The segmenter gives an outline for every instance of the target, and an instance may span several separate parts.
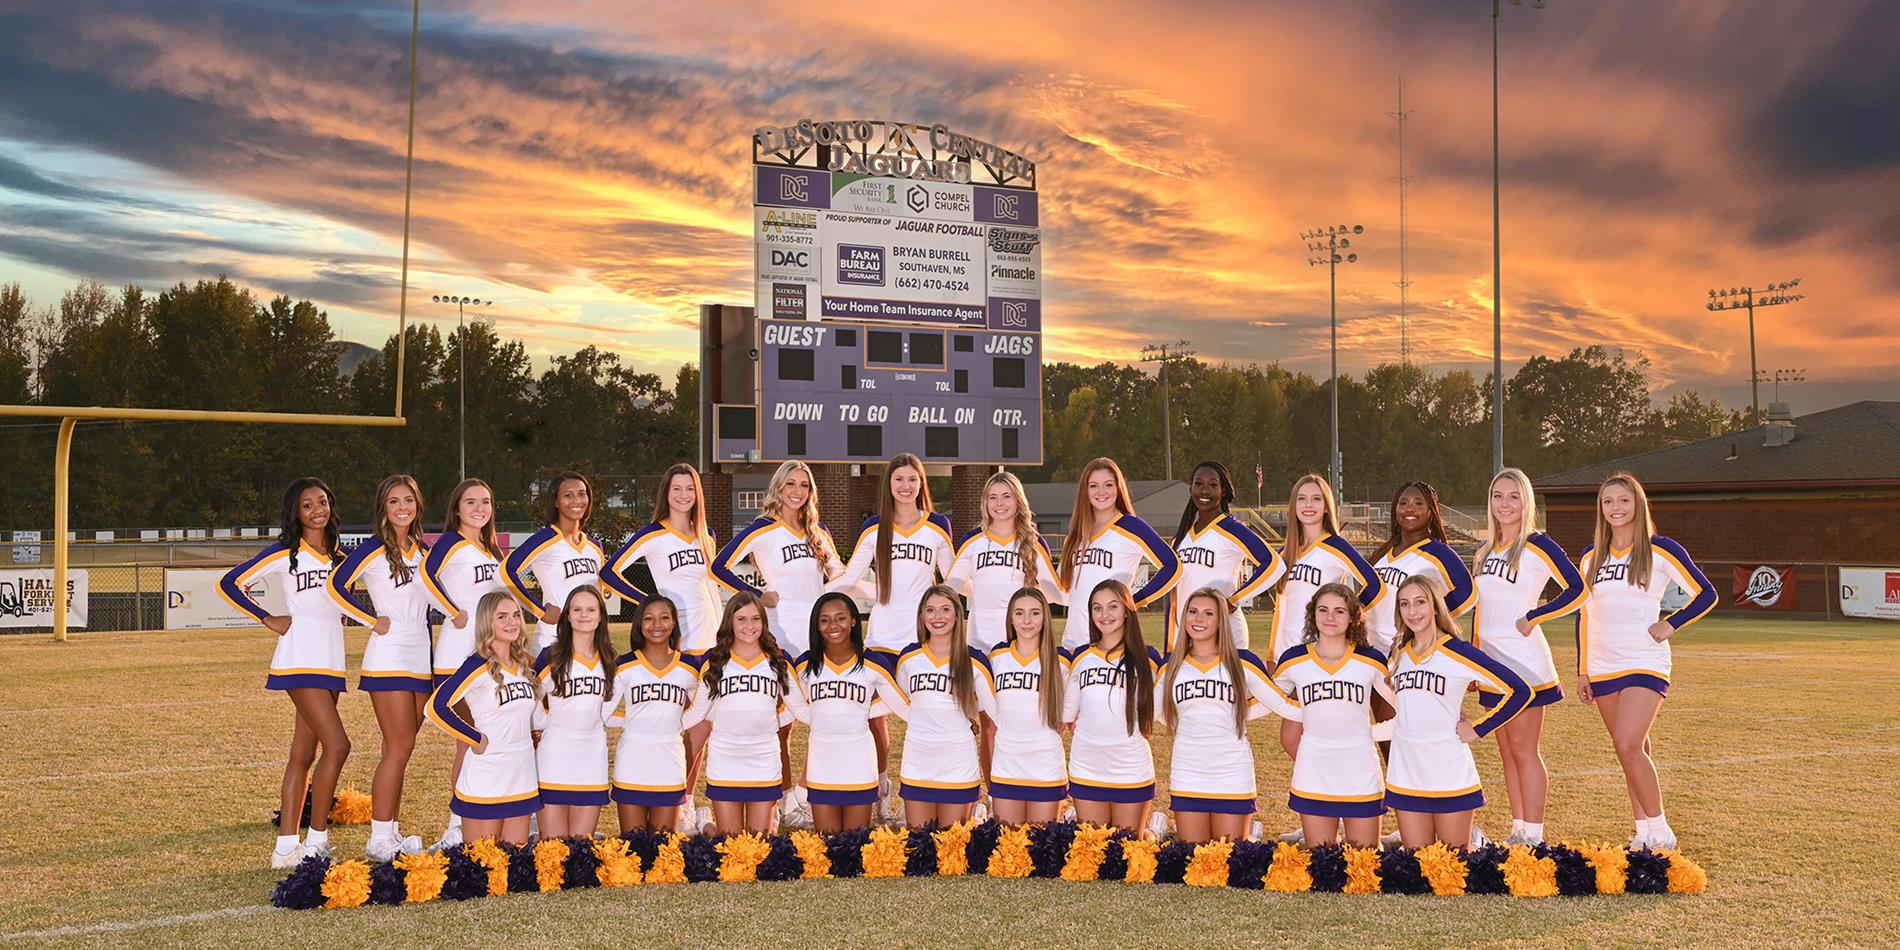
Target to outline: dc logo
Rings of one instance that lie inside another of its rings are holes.
[[[804,202],[808,200],[807,192],[809,177],[804,175],[782,175],[779,180],[780,188],[779,200]]]
[[[1027,312],[1028,306],[1024,303],[1002,302],[1001,322],[1004,327],[1027,328],[1029,324]]]
[[[993,195],[993,216],[999,219],[1014,221],[1019,220],[1019,215],[1017,207],[1018,196],[1010,195]]]
[[[929,197],[928,190],[920,185],[914,185],[906,192],[906,204],[914,213],[921,213],[928,207]]]

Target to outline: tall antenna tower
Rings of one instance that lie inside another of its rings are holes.
[[[1393,283],[1399,290],[1399,319],[1401,331],[1401,365],[1410,365],[1409,331],[1407,310],[1408,292],[1410,284],[1406,250],[1407,216],[1405,194],[1408,181],[1404,169],[1403,133],[1406,120],[1410,113],[1405,110],[1403,104],[1403,78],[1400,74],[1398,82],[1398,111],[1385,113],[1396,120],[1398,133],[1398,175],[1393,180],[1398,184],[1399,212],[1399,279]]]

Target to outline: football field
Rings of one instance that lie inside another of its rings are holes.
[[[1677,639],[1675,687],[1654,737],[1671,823],[1710,879],[1707,895],[1551,898],[1300,895],[1162,885],[964,878],[660,885],[330,911],[280,911],[268,907],[272,813],[292,720],[288,699],[261,689],[274,638],[262,630],[78,635],[62,646],[41,635],[0,638],[0,660],[11,684],[0,704],[0,943],[121,946],[383,947],[522,942],[551,946],[754,947],[1429,945],[1892,945],[1900,837],[1892,791],[1900,785],[1900,625],[1723,617],[1704,620]],[[1554,840],[1623,841],[1632,831],[1621,776],[1596,712],[1570,699],[1550,710],[1544,745],[1553,775],[1548,834]],[[433,841],[445,821],[449,738],[425,724],[401,818],[405,831]],[[1272,720],[1254,725],[1264,822],[1272,834],[1295,826],[1283,805],[1288,767]],[[365,694],[352,691],[341,702],[354,747],[342,785],[367,791],[380,737]],[[1479,819],[1495,837],[1510,828],[1494,742],[1477,748],[1490,802]],[[333,832],[338,858],[360,857],[367,825]],[[1567,623],[1552,637],[1560,669],[1575,669]],[[350,667],[356,669],[366,632],[349,628]],[[1168,737],[1155,739],[1165,803]]]

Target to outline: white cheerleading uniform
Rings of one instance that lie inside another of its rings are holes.
[[[1346,580],[1358,588],[1361,606],[1373,610],[1384,595],[1384,588],[1373,568],[1346,539],[1336,534],[1329,535],[1301,551],[1286,567],[1285,581],[1278,595],[1273,614],[1273,655],[1278,656],[1303,643],[1306,608],[1318,589],[1326,584]],[[1288,530],[1299,531],[1298,525]]]
[[[687,758],[682,734],[684,717],[699,687],[700,655],[673,653],[662,667],[655,669],[640,650],[621,656],[616,663],[614,708],[625,707],[622,729],[613,759],[611,799],[618,804],[652,808],[677,806],[686,791]]]
[[[1025,657],[1019,654],[1011,643],[998,646],[989,652],[989,662],[995,689],[995,728],[989,787],[991,797],[1030,802],[1057,802],[1068,796],[1068,784],[1066,756],[1061,732],[1047,724],[1042,713],[1043,688],[1040,648],[1058,651],[1057,671],[1064,681],[1055,686],[1066,686],[1071,662],[1046,635],[1038,652]]]
[[[459,532],[446,532],[438,536],[424,561],[423,582],[435,606],[445,617],[439,630],[433,654],[433,672],[438,684],[458,669],[475,650],[476,624],[475,612],[481,598],[490,592],[505,592],[499,558]],[[467,613],[466,625],[457,629],[453,619],[458,611]]]
[[[1074,724],[1069,766],[1070,792],[1076,799],[1112,803],[1139,803],[1151,801],[1155,794],[1155,770],[1150,740],[1137,729],[1128,729],[1125,708],[1127,690],[1126,675],[1121,665],[1122,650],[1109,655],[1090,645],[1072,655],[1070,674],[1064,693],[1065,720]],[[1148,646],[1144,660],[1158,679],[1163,658],[1155,648]]]
[[[736,574],[734,567],[749,557],[757,567],[766,589],[779,595],[778,605],[767,609],[770,628],[782,642],[803,642],[809,637],[811,614],[816,601],[825,591],[826,578],[813,545],[818,544],[833,550],[830,535],[821,524],[815,528],[816,537],[794,530],[789,524],[776,518],[759,517],[747,525],[717,553],[710,571],[717,582],[734,592],[746,591],[761,595],[767,592],[753,587]],[[831,563],[836,568],[834,548]]]
[[[1166,616],[1165,649],[1174,650],[1178,630],[1186,608],[1186,599],[1199,589],[1210,588],[1227,595],[1230,607],[1229,624],[1234,643],[1242,649],[1250,648],[1250,636],[1241,605],[1253,599],[1261,591],[1277,584],[1286,571],[1283,559],[1250,528],[1230,514],[1223,514],[1202,531],[1191,526],[1175,546],[1180,563],[1180,581],[1175,587]],[[1250,562],[1255,568],[1243,577],[1243,567]]]
[[[1389,550],[1373,564],[1384,593],[1382,601],[1366,609],[1365,617],[1370,644],[1384,655],[1390,652],[1398,631],[1396,592],[1400,584],[1415,575],[1424,575],[1436,581],[1453,617],[1461,616],[1475,605],[1473,580],[1469,569],[1448,544],[1433,538],[1427,538],[1411,546]]]
[[[570,659],[566,695],[555,696],[553,670],[549,668],[549,651],[544,649],[535,662],[539,695],[535,728],[543,732],[535,750],[541,800],[544,805],[603,806],[609,801],[608,751],[605,724],[617,705],[611,701],[615,676],[611,675],[604,657],[598,657],[590,664],[576,658]]]
[[[712,694],[709,678],[715,667],[709,660],[702,667],[696,694],[681,724],[688,729],[706,719],[713,723],[707,742],[705,771],[708,799],[726,802],[774,802],[780,798],[782,779],[778,740],[781,714],[789,703],[803,704],[803,695],[796,689],[783,692],[767,655],[762,654],[749,663],[732,656],[722,666],[718,697]],[[788,684],[793,673],[787,669]]]
[[[577,543],[553,526],[543,526],[512,550],[504,563],[503,579],[509,590],[536,620],[535,650],[539,651],[553,644],[557,634],[557,625],[539,620],[545,605],[560,611],[572,590],[589,585],[599,587],[601,569],[605,559],[601,546],[583,531]],[[526,586],[524,573],[532,573],[539,588],[539,597]]]
[[[532,730],[538,698],[531,672],[503,666],[501,683],[496,682],[484,657],[470,656],[434,691],[425,713],[429,720],[470,747],[455,783],[450,812],[465,819],[503,819],[533,814],[541,807]],[[471,716],[465,721],[453,707],[465,702]],[[487,749],[478,755],[473,751],[486,737]]]
[[[1507,549],[1487,552],[1475,581],[1476,595],[1471,644],[1512,670],[1534,689],[1533,708],[1556,703],[1564,697],[1551,651],[1540,624],[1581,609],[1587,590],[1580,575],[1558,543],[1542,532],[1529,535],[1514,568],[1510,563]],[[1480,681],[1479,702],[1488,707],[1496,704],[1504,694],[1488,690]],[[1560,587],[1559,595],[1540,606],[1538,602],[1547,583],[1554,580]],[[1527,619],[1534,625],[1529,635],[1520,634],[1516,628],[1518,619]]]
[[[346,615],[371,628],[379,616],[390,619],[386,633],[370,633],[364,650],[358,688],[367,691],[398,691],[428,693],[433,689],[429,621],[430,600],[422,580],[423,551],[413,544],[402,556],[407,576],[399,576],[388,564],[386,543],[373,537],[357,545],[339,567],[331,572],[328,583],[330,594]],[[349,592],[360,581],[369,593],[375,612],[365,608]]]
[[[1383,655],[1368,647],[1353,648],[1330,667],[1319,658],[1316,643],[1293,647],[1281,656],[1273,678],[1276,685],[1300,706],[1303,729],[1295,756],[1288,797],[1288,808],[1299,814],[1341,818],[1375,817],[1383,814],[1385,786],[1375,741],[1389,737],[1392,722],[1388,719],[1375,730],[1371,717],[1370,698],[1375,692],[1393,702]]]
[[[1171,693],[1177,711],[1170,771],[1170,808],[1174,811],[1250,814],[1258,809],[1253,749],[1244,731],[1235,729],[1234,708],[1240,696],[1218,655],[1205,668],[1191,657],[1184,658],[1171,684],[1158,676],[1156,687],[1156,710],[1161,710],[1164,698]],[[1249,650],[1239,650],[1249,720],[1271,712],[1298,721],[1301,712],[1274,686],[1262,660]]]
[[[1469,684],[1483,683],[1505,699],[1471,724],[1481,739],[1526,709],[1532,697],[1531,689],[1515,672],[1459,638],[1444,636],[1421,652],[1409,647],[1399,650],[1389,664],[1396,713],[1386,772],[1385,804],[1393,809],[1416,812],[1443,813],[1476,809],[1485,803],[1472,751],[1456,732]]]
[[[1589,580],[1588,598],[1581,611],[1578,627],[1580,672],[1588,679],[1593,696],[1607,695],[1637,685],[1666,695],[1673,660],[1669,641],[1656,642],[1647,630],[1658,619],[1661,601],[1669,584],[1674,583],[1692,596],[1689,602],[1664,618],[1677,632],[1712,611],[1719,597],[1713,586],[1680,545],[1666,536],[1653,536],[1651,570],[1646,586],[1637,586],[1629,577],[1629,550],[1611,551],[1607,557],[1588,547],[1580,558],[1581,574]]]
[[[900,769],[900,797],[910,800],[955,805],[974,803],[980,796],[982,774],[972,719],[963,712],[952,691],[950,658],[935,656],[925,645],[913,643],[894,662],[894,678],[910,704]],[[969,648],[977,712],[995,717],[993,678],[986,655]]]
[[[706,544],[682,534],[665,522],[651,522],[640,529],[623,543],[600,576],[606,586],[638,607],[652,594],[635,586],[627,576],[635,561],[645,560],[657,592],[676,604],[681,651],[700,654],[711,648],[722,616],[718,587],[711,578]],[[634,630],[638,641],[639,613],[636,608]]]
[[[1164,596],[1175,587],[1180,575],[1180,565],[1174,551],[1143,519],[1131,514],[1123,514],[1089,541],[1080,551],[1064,551],[1063,556],[1074,563],[1072,579],[1067,588],[1072,609],[1064,622],[1063,647],[1072,652],[1087,647],[1089,639],[1088,602],[1096,586],[1107,580],[1119,580],[1130,587],[1137,607],[1144,607]],[[1154,571],[1146,583],[1136,589],[1134,581],[1144,559],[1154,565]],[[1077,512],[1075,517],[1092,517],[1091,512]]]
[[[926,590],[937,582],[939,575],[949,569],[954,556],[951,540],[951,524],[945,515],[930,512],[907,532],[893,526],[890,542],[890,593],[887,601],[875,602],[870,612],[865,641],[869,649],[895,655],[917,640],[919,605]],[[861,586],[865,596],[876,601],[877,585],[864,577],[876,562],[880,517],[874,516],[864,521],[843,572],[829,583],[825,590],[849,592]],[[809,611],[806,622],[799,632],[809,632]]]
[[[334,565],[328,556],[300,540],[293,567],[291,550],[274,541],[256,555],[223,574],[218,587],[227,603],[262,622],[271,615],[244,591],[246,585],[275,577],[283,590],[290,627],[278,638],[266,684],[267,689],[321,688],[338,692],[346,691],[342,611],[329,592],[329,578]]]
[[[969,605],[969,640],[980,649],[992,649],[1004,645],[1009,638],[1007,612],[1009,599],[1017,590],[1027,586],[1026,579],[1033,573],[1039,590],[1052,605],[1066,603],[1067,596],[1059,581],[1045,540],[1039,535],[1035,538],[1036,552],[1035,563],[1025,569],[1015,537],[999,538],[982,530],[972,530],[957,542],[953,563],[944,582],[967,596]]]
[[[795,717],[809,725],[804,784],[812,804],[841,806],[872,805],[878,800],[879,765],[868,721],[888,711],[906,717],[910,706],[887,664],[888,656],[868,651],[858,661],[836,666],[823,655],[806,654],[794,664],[795,681],[807,702],[790,707]]]

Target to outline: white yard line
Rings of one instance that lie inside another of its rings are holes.
[[[1659,761],[1655,763],[1658,769],[1691,769],[1846,756],[1889,755],[1900,754],[1900,746],[1881,746],[1833,750],[1718,757],[1672,761]],[[1621,774],[1620,767],[1600,768],[1551,772],[1551,777],[1558,778]]]
[[[0,941],[65,938],[108,933],[115,933],[201,922],[210,920],[251,915],[275,911],[279,909],[268,905],[246,906],[139,920],[115,921],[23,931],[0,934]]]
[[[0,779],[0,786],[39,784],[52,782],[75,781],[157,775],[259,768],[270,766],[282,767],[282,760],[261,760],[253,762],[233,763],[224,763],[190,766],[175,766],[109,771],[100,771],[29,777]]]

